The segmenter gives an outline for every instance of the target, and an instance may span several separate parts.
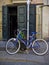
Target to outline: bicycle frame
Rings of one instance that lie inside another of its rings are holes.
[[[30,37],[30,40],[23,40],[20,34],[18,34],[16,39],[19,39],[22,43],[24,43],[25,46],[29,48],[31,47],[34,48],[35,47],[39,47],[40,46],[37,41],[37,45],[33,47],[32,47],[32,43],[35,39],[34,35],[37,33],[35,32],[36,33],[32,34],[33,35],[28,37]],[[31,44],[27,44],[27,42],[29,43]],[[16,41],[17,41],[18,40],[16,40]]]

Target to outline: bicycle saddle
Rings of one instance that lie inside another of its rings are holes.
[[[31,32],[31,34],[36,34],[38,32]]]

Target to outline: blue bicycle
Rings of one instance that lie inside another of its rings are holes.
[[[8,40],[6,46],[6,50],[9,54],[13,54],[17,53],[20,49],[21,45],[20,42],[23,42],[21,43],[25,45],[27,49],[32,48],[33,52],[38,55],[42,55],[46,54],[46,53],[48,50],[48,45],[46,41],[42,39],[35,39],[36,35],[37,32],[31,32],[31,36],[29,36],[29,40],[27,40],[27,30],[23,29],[24,30],[19,31],[16,37],[17,38],[12,38]],[[28,41],[28,45],[27,43]]]

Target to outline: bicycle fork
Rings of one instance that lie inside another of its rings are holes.
[[[35,45],[31,48],[39,48],[40,47],[39,42],[36,41]]]

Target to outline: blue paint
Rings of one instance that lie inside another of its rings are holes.
[[[30,46],[30,47],[34,48],[35,47],[39,47],[38,41],[37,43],[36,41],[36,46],[32,47],[32,43],[35,39],[35,36],[34,35],[38,32],[31,32],[31,38],[30,36],[29,40],[27,40],[23,39],[22,35],[23,36],[22,34],[18,34],[16,39],[16,43],[19,39],[22,43],[24,43],[26,47],[28,46],[27,43],[28,42]]]

